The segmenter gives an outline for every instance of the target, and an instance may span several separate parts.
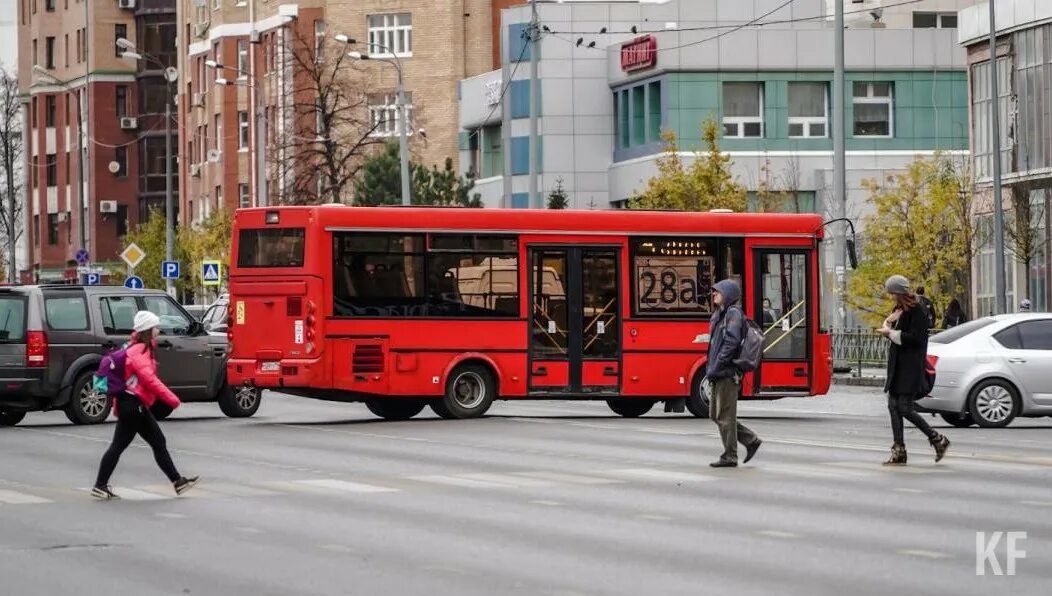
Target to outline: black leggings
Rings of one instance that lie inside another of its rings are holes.
[[[95,486],[106,486],[122,454],[138,433],[151,447],[157,464],[172,483],[180,478],[166,446],[166,439],[152,413],[136,398],[122,397],[118,398],[117,409],[118,417],[112,443],[102,458]]]
[[[891,419],[893,434],[893,439],[896,444],[904,444],[904,426],[903,419],[907,419],[920,430],[931,440],[939,436],[915,409],[913,396],[888,394],[888,407]]]

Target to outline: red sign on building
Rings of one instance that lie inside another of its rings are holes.
[[[657,41],[655,36],[651,35],[646,35],[622,44],[620,52],[621,67],[624,72],[632,72],[649,68],[654,67],[657,61]]]

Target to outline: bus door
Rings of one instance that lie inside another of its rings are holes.
[[[811,340],[814,322],[810,317],[812,306],[810,259],[809,250],[801,248],[754,248],[754,317],[764,331],[765,339],[761,365],[754,382],[757,394],[795,394],[809,391],[812,372],[811,358],[813,348]]]
[[[619,393],[621,384],[620,287],[619,249],[615,247],[575,247],[529,246],[530,329],[529,346],[530,374],[529,391],[534,394],[564,393],[568,394]]]

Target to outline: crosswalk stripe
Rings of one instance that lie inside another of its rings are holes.
[[[212,483],[210,482],[207,487],[209,491],[229,496],[242,497],[268,496],[278,494],[277,492],[256,487],[227,483]]]
[[[684,481],[688,482],[697,481],[708,481],[715,480],[715,477],[701,474],[659,469],[639,468],[625,469],[613,470],[603,473],[616,476],[623,476],[635,479],[647,480],[670,481]]]
[[[299,480],[298,483],[307,486],[340,492],[359,493],[375,493],[400,492],[400,489],[354,482],[336,479]]]
[[[449,475],[420,475],[408,477],[409,480],[451,486],[467,488],[507,488],[507,484],[503,484]]]
[[[0,503],[11,504],[34,504],[49,503],[53,502],[52,500],[37,496],[10,490],[0,490]]]
[[[912,466],[884,466],[877,462],[855,462],[844,461],[840,462],[822,462],[821,465],[836,468],[843,468],[871,472],[883,472],[916,475],[922,475],[936,473],[945,473],[950,471],[948,469],[932,465]]]
[[[485,473],[462,474],[462,477],[474,480],[480,480],[484,482],[489,482],[510,487],[522,488],[529,487],[538,487],[549,486],[553,483],[550,481],[532,478],[528,478],[511,474]]]
[[[803,464],[783,464],[779,463],[768,466],[754,468],[759,471],[776,474],[815,478],[862,478],[876,475],[878,471],[870,470],[852,469],[848,467],[802,465]]]
[[[122,500],[135,501],[147,501],[173,499],[175,497],[174,493],[168,496],[149,491],[130,488],[118,487],[114,487],[113,490]]]
[[[571,484],[595,485],[606,484],[616,484],[624,482],[610,478],[602,478],[580,474],[559,472],[539,471],[530,471],[528,472],[517,472],[516,475],[558,482],[563,482]]]

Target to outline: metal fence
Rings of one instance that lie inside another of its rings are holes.
[[[882,367],[886,365],[889,341],[879,334],[867,329],[840,329],[831,331],[834,368],[849,368]]]

